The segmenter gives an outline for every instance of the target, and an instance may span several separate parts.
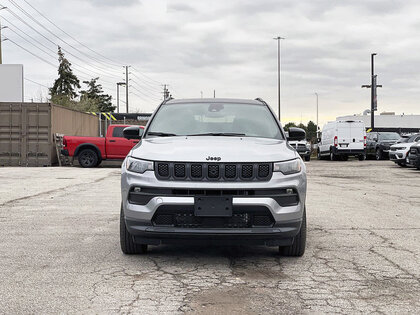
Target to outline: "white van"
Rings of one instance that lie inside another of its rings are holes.
[[[359,120],[339,120],[330,122],[329,122],[324,126],[318,148],[317,154],[319,159],[328,158],[331,160],[336,160],[338,159],[347,160],[349,156],[357,156],[361,161],[365,159],[366,155],[366,131],[364,122]]]

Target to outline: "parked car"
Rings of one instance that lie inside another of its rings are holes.
[[[305,161],[310,161],[311,151],[311,145],[304,139],[305,140],[297,141],[289,141],[289,143],[299,154]]]
[[[61,152],[64,156],[77,157],[80,165],[86,168],[98,166],[103,160],[123,160],[127,154],[139,141],[138,139],[133,139],[129,140],[124,138],[123,131],[126,128],[131,126],[127,125],[113,125],[109,126],[105,137],[92,137],[70,136],[63,136],[63,148]],[[142,134],[144,127],[142,126],[132,126],[133,130],[137,132],[140,136]]]
[[[411,146],[418,142],[420,142],[420,134],[415,134],[408,138],[401,138],[405,140],[401,143],[399,139],[396,144],[390,146],[390,150],[389,155],[390,160],[401,166],[406,166],[408,156]]]
[[[389,154],[390,146],[396,143],[401,137],[398,133],[394,132],[370,132],[367,134],[367,138],[366,153],[368,158],[373,156],[377,160],[389,159]]]
[[[420,142],[417,143],[411,146],[407,160],[408,164],[411,166],[415,167],[420,170]]]
[[[206,242],[226,244],[258,244],[278,247],[283,255],[300,256],[304,254],[306,239],[306,215],[305,204],[307,183],[305,164],[294,149],[288,145],[283,128],[268,105],[263,100],[215,99],[194,99],[172,100],[163,101],[151,118],[139,145],[131,150],[123,163],[121,177],[122,200],[120,222],[120,240],[123,253],[128,254],[146,253],[148,245],[158,245],[164,243]],[[289,128],[289,141],[299,141],[305,138],[305,131],[298,128]],[[126,136],[132,138],[131,131],[127,129]]]
[[[329,122],[324,126],[319,140],[317,153],[318,159],[328,158],[331,160],[336,160],[338,159],[347,160],[349,156],[357,156],[361,161],[365,159],[366,134],[364,121],[354,120],[356,121],[351,120],[339,121],[333,121]]]

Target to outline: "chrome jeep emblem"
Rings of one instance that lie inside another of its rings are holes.
[[[208,161],[220,161],[221,159],[221,157],[213,157],[209,156],[205,159]]]

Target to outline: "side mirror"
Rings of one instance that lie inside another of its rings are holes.
[[[131,127],[126,127],[123,131],[124,138],[129,139],[141,139],[141,137],[143,134],[143,128],[141,128],[138,126],[129,126]]]
[[[319,136],[317,139],[318,144],[319,143],[321,142],[321,138]]]
[[[289,130],[289,135],[287,139],[289,141],[297,141],[304,140],[306,137],[306,133],[303,129],[294,127],[290,127]]]

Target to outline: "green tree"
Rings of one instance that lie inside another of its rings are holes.
[[[311,141],[316,142],[315,139],[316,139],[317,131],[317,126],[313,121],[309,121],[307,127],[307,139]]]
[[[117,108],[111,104],[112,96],[108,95],[109,94],[104,94],[101,84],[97,83],[99,77],[86,81],[82,82],[87,85],[87,89],[81,92],[81,102],[89,101],[95,103],[97,107],[99,112],[113,112]]]
[[[287,131],[288,131],[290,127],[297,127],[295,123],[293,122],[289,122],[284,125],[284,130]]]
[[[52,88],[50,88],[50,94],[53,101],[54,98],[62,101],[69,100],[73,100],[78,97],[77,90],[80,86],[77,76],[73,74],[71,67],[71,63],[66,59],[62,51],[60,46],[58,46],[58,58],[59,62],[58,73],[58,78],[56,79]]]

